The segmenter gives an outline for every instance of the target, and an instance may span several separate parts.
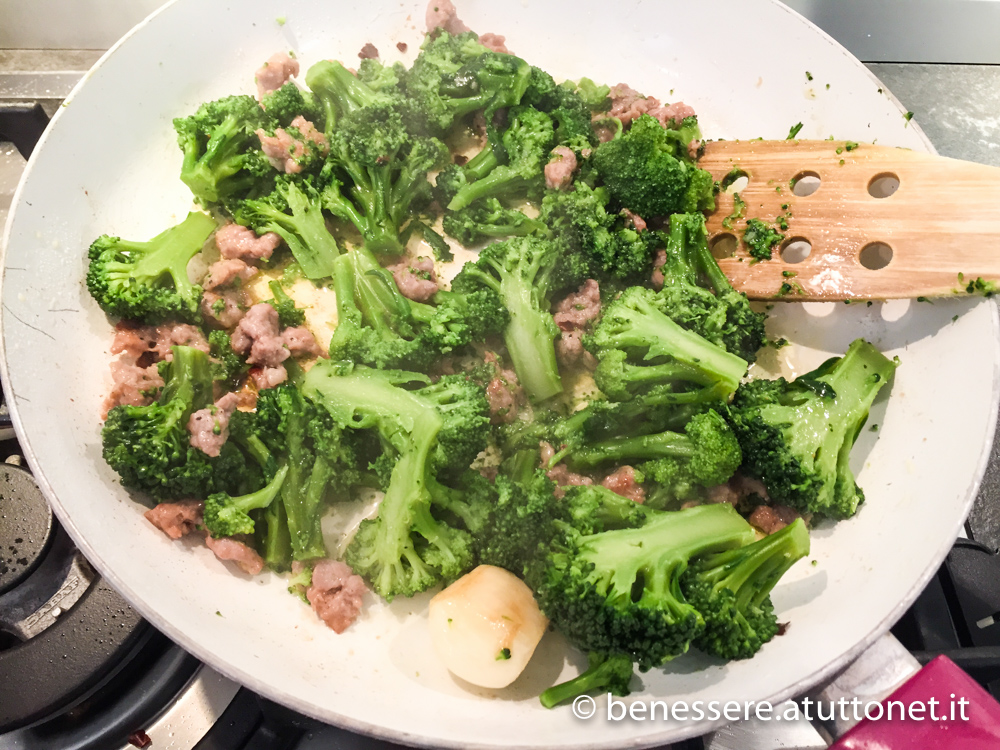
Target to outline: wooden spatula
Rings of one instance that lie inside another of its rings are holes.
[[[707,218],[710,242],[718,258],[721,267],[738,289],[757,299],[778,297],[791,300],[837,300],[951,296],[957,294],[989,292],[1000,277],[1000,169],[893,147],[838,141],[747,141],[709,142],[699,165],[730,189],[717,195],[717,209]],[[757,219],[784,236],[773,247],[771,260],[754,262],[743,239],[750,219]]]

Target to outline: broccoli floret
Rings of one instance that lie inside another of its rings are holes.
[[[572,191],[547,191],[543,200],[539,219],[549,227],[551,234],[571,252],[581,253],[592,260],[595,266],[614,278],[636,280],[648,278],[651,271],[656,235],[651,232],[640,232],[625,226],[623,218],[607,212],[606,207],[609,201],[607,190],[603,188],[593,189],[579,180]]]
[[[323,215],[323,195],[316,187],[312,178],[297,179],[292,177],[278,178],[274,191],[264,198],[243,201],[234,209],[234,216],[239,223],[249,226],[260,236],[268,232],[276,232],[285,242],[306,278],[314,280],[332,276],[333,262],[341,253],[335,239],[328,230]]]
[[[542,611],[573,644],[588,651],[625,655],[645,671],[686,652],[692,640],[704,631],[704,618],[681,594],[680,579],[692,558],[749,544],[756,538],[753,529],[728,503],[696,507],[676,512],[652,512],[642,527],[583,534],[568,527],[529,565],[526,579],[534,590]]]
[[[864,497],[849,466],[850,451],[865,422],[874,399],[891,378],[896,366],[868,342],[858,338],[843,356],[829,360],[816,370],[791,381],[783,379],[750,381],[738,389],[727,414],[743,451],[743,473],[762,480],[772,499],[802,511],[841,519],[853,516]]]
[[[313,567],[304,564],[299,571],[288,578],[288,592],[302,600],[306,604],[310,604],[306,595],[307,590],[312,584]]]
[[[302,326],[305,322],[305,311],[295,306],[295,302],[285,291],[279,281],[272,281],[267,285],[273,295],[273,299],[265,301],[275,308],[279,316],[279,323],[282,328]]]
[[[338,61],[322,60],[310,67],[306,73],[305,81],[322,108],[324,115],[325,132],[328,138],[334,133],[339,120],[368,107],[383,106],[398,106],[401,100],[399,93],[385,76],[387,70],[391,72],[395,69],[379,69],[375,75],[355,76]],[[374,71],[369,65],[369,73]]]
[[[671,217],[665,245],[665,263],[662,269],[664,284],[658,296],[661,310],[676,322],[749,362],[755,361],[757,352],[766,340],[764,324],[767,314],[752,310],[746,295],[736,291],[720,269],[709,248],[704,217],[700,214],[676,214]],[[699,282],[703,277],[709,286],[703,287]]]
[[[627,696],[630,692],[629,684],[632,680],[634,668],[631,657],[626,655],[607,655],[593,651],[588,654],[588,668],[577,677],[549,688],[542,692],[539,699],[544,707],[551,708],[570,701],[580,695],[598,691],[618,696]]]
[[[585,102],[592,112],[607,112],[610,108],[610,87],[606,85],[599,85],[590,79],[585,77],[580,79],[576,85],[576,92]]]
[[[811,538],[801,517],[784,528],[752,544],[733,550],[706,555],[692,562],[681,579],[681,588],[686,598],[701,614],[705,622],[705,629],[694,641],[695,646],[705,652],[726,659],[749,659],[778,632],[778,625],[770,598],[771,590],[794,563],[809,554]]]
[[[401,93],[400,87],[402,81],[406,74],[405,66],[398,62],[387,66],[375,58],[367,58],[360,61],[357,71],[357,78],[376,93],[393,94]]]
[[[359,481],[358,460],[341,429],[324,409],[317,408],[294,384],[288,383],[259,392],[256,419],[257,433],[272,452],[288,464],[289,471],[280,493],[291,551],[292,560],[306,560],[326,555],[320,525],[323,505],[329,492],[339,496]]]
[[[714,381],[717,397],[724,398],[736,390],[747,369],[747,362],[734,354],[727,352],[694,332],[681,327],[661,311],[656,293],[643,287],[631,287],[606,308],[600,321],[591,335],[583,337],[585,346],[599,358],[611,350],[625,351],[632,360],[655,365],[670,361],[693,368]]]
[[[318,127],[323,128],[324,107],[312,93],[301,90],[295,83],[289,82],[278,89],[264,96],[260,102],[269,117],[276,121],[277,125],[283,128],[287,128],[295,118],[301,116]]]
[[[713,181],[708,173],[697,168],[688,154],[688,146],[693,137],[698,137],[689,127],[678,129],[665,128],[652,116],[644,114],[632,122],[631,128],[620,137],[602,144],[595,150],[592,157],[593,163],[603,182],[614,198],[627,208],[646,218],[680,212],[695,212],[714,208]]]
[[[506,159],[483,175],[459,188],[447,206],[449,210],[456,211],[484,198],[526,194],[534,190],[540,190],[544,184],[544,168],[556,139],[552,117],[538,110],[523,105],[508,110],[509,124],[500,137]],[[475,159],[468,164],[464,173],[469,180],[476,170]],[[495,153],[495,148],[492,144],[485,147]]]
[[[335,265],[334,286],[337,293],[338,325],[331,340],[330,353],[334,359],[346,359],[380,368],[407,367],[423,369],[429,366],[435,356],[452,352],[502,330],[509,317],[496,292],[490,289],[474,290],[468,293],[440,292],[435,296],[433,305],[414,302],[401,295],[391,273],[381,267],[365,247],[359,247],[341,257]]]
[[[202,318],[199,309],[203,288],[190,282],[187,272],[188,262],[197,254],[216,227],[216,222],[204,213],[192,212],[179,224],[144,242],[126,240],[106,235],[97,238],[88,249],[89,264],[86,280],[88,291],[108,315],[150,323],[156,323],[173,319],[197,323]]]
[[[288,465],[281,467],[270,482],[258,491],[237,497],[224,493],[213,493],[206,498],[204,512],[204,526],[213,537],[217,538],[243,534],[252,534],[255,530],[254,520],[249,515],[250,511],[266,508],[273,502],[278,495],[288,472]]]
[[[527,564],[545,549],[560,532],[561,525],[569,525],[578,532],[588,534],[613,529],[638,527],[643,523],[647,514],[644,507],[599,485],[568,487],[563,498],[555,495],[556,486],[538,466],[538,451],[519,451],[502,466],[503,471],[495,480],[495,496],[492,500],[485,521],[474,535],[479,562],[504,568],[523,577]]]
[[[410,596],[443,580],[457,578],[472,566],[474,558],[470,533],[442,522],[433,516],[431,484],[437,484],[436,467],[441,461],[438,450],[443,432],[452,445],[461,445],[464,451],[478,439],[484,448],[486,433],[477,415],[483,402],[482,392],[452,384],[425,392],[428,377],[414,373],[352,368],[323,359],[304,375],[303,392],[328,410],[337,424],[358,428],[375,428],[397,457],[376,518],[363,521],[346,552],[346,560],[356,572],[368,578],[374,590],[388,600],[398,595]],[[400,386],[422,383],[426,386],[412,391]],[[463,403],[463,398],[470,398],[475,404]]]
[[[577,151],[595,145],[596,141],[591,122],[591,107],[572,82],[557,84],[548,73],[532,66],[528,85],[522,98],[522,103],[549,114],[556,123],[556,142],[570,147]]]
[[[577,287],[588,275],[589,269],[584,261],[578,257],[561,255],[555,243],[533,237],[518,237],[490,245],[481,252],[477,261],[467,263],[453,282],[453,289],[462,294],[482,289],[491,289],[497,293],[510,314],[510,322],[504,330],[504,339],[519,380],[531,398],[540,401],[560,393],[563,389],[555,356],[555,340],[559,333],[550,312],[550,296],[562,289]]]
[[[172,349],[173,359],[160,369],[165,383],[157,401],[147,406],[118,405],[109,411],[102,433],[104,460],[120,475],[123,486],[129,489],[145,491],[158,500],[186,498],[203,498],[215,491],[239,493],[247,463],[241,451],[227,441],[218,457],[210,457],[191,444],[187,424],[191,414],[212,404],[212,369],[208,356],[200,350],[177,345]]]
[[[208,204],[243,196],[264,178],[274,171],[260,149],[260,143],[255,131],[259,128],[274,128],[275,122],[251,96],[238,95],[203,104],[193,115],[173,121],[183,155],[181,178],[200,202]]]
[[[447,164],[448,148],[436,138],[415,138],[406,133],[401,116],[393,105],[373,104],[356,110],[342,119],[330,140],[330,153],[320,176],[324,185],[323,206],[335,215],[351,222],[364,236],[366,245],[372,252],[399,253],[404,250],[398,233],[410,212],[424,207],[431,200],[431,186],[427,179],[427,172]]]
[[[595,383],[608,398],[615,401],[627,401],[634,396],[657,389],[676,393],[676,403],[692,403],[715,400],[719,397],[714,377],[694,366],[674,361],[653,365],[642,365],[630,364],[626,351],[615,349],[609,349],[601,353],[594,374]]]
[[[492,289],[486,288],[464,293],[453,291],[439,291],[433,298],[434,305],[412,304],[413,317],[421,324],[420,335],[421,345],[428,346],[443,354],[450,353],[477,342],[481,342],[487,337],[501,333],[509,323],[510,314],[503,304],[498,294]]]
[[[403,86],[407,99],[406,109],[408,126],[415,132],[424,132],[434,135],[443,135],[460,117],[482,109],[490,131],[494,114],[500,107],[510,107],[518,104],[528,83],[532,67],[516,56],[493,52],[479,43],[477,35],[471,32],[453,35],[443,31],[426,38],[420,53],[404,79]],[[491,141],[496,141],[491,132]]]
[[[638,460],[669,460],[681,464],[694,481],[705,487],[721,484],[727,481],[741,464],[742,457],[740,447],[732,430],[718,412],[710,409],[693,417],[686,426],[683,434],[672,431],[617,438],[585,444],[569,452],[568,460],[575,466],[590,467],[608,463],[631,464]]]
[[[546,232],[546,225],[540,221],[528,218],[524,213],[515,209],[504,207],[497,198],[488,198],[476,202],[458,211],[447,213],[443,219],[443,228],[446,234],[457,239],[465,246],[471,246],[490,239],[514,236],[523,236],[538,232]]]
[[[223,330],[214,330],[209,333],[208,339],[211,359],[213,380],[221,381],[228,390],[236,390],[249,372],[250,367],[243,358],[232,349],[230,334]]]
[[[785,236],[759,219],[753,218],[746,221],[746,227],[741,238],[746,246],[751,257],[758,261],[771,260],[773,248],[784,240]]]

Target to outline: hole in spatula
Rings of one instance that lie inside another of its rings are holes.
[[[821,180],[818,174],[810,171],[800,173],[793,178],[791,182],[791,188],[794,195],[801,197],[805,197],[813,194],[820,188]]]
[[[894,194],[898,190],[900,183],[897,175],[890,173],[883,173],[875,176],[869,183],[868,191],[871,196],[878,199],[886,198]]]
[[[893,256],[893,252],[890,246],[881,242],[874,242],[865,246],[859,255],[859,259],[862,266],[870,270],[879,270],[884,268],[889,265]]]
[[[811,244],[807,239],[800,237],[793,237],[785,242],[780,250],[780,254],[783,261],[790,264],[800,263],[810,256],[812,248]]]
[[[729,258],[735,255],[737,248],[737,240],[735,235],[730,233],[721,233],[712,238],[710,242],[710,248],[713,256],[717,259]]]
[[[744,171],[738,168],[734,168],[722,179],[721,184],[722,190],[729,193],[738,193],[743,191],[746,187],[749,181],[749,175]]]

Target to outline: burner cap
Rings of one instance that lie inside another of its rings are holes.
[[[26,471],[9,464],[0,463],[0,595],[15,587],[30,575],[40,562],[51,539],[53,528],[53,516],[50,508],[31,475]]]

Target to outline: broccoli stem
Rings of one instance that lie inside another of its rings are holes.
[[[497,196],[523,188],[526,184],[524,179],[518,174],[501,164],[495,168],[484,177],[467,184],[460,188],[453,199],[449,202],[447,209],[454,211],[459,210],[482,198]]]
[[[255,201],[253,209],[259,216],[259,220],[254,222],[264,231],[273,231],[283,238],[306,277],[311,280],[329,277],[333,272],[333,262],[341,253],[336,241],[327,228],[319,201],[313,202],[293,183],[288,183],[285,194],[291,216],[262,201]]]
[[[728,589],[735,594],[737,609],[742,612],[753,606],[759,606],[769,595],[772,589],[793,564],[810,552],[810,536],[804,522],[799,518],[784,528],[746,547],[712,554],[700,559],[692,565],[694,575],[717,590]]]
[[[534,290],[522,281],[508,275],[501,281],[500,295],[511,316],[503,336],[516,373],[528,396],[535,401],[543,401],[562,392],[563,388],[554,348],[555,326],[551,315],[537,308],[534,302]]]
[[[188,277],[187,264],[202,248],[204,244],[217,225],[212,217],[199,212],[191,212],[181,223],[164,231],[147,242],[118,240],[117,247],[124,254],[134,253],[141,256],[136,264],[107,264],[109,278],[119,272],[123,278],[143,284],[154,284],[167,274],[171,277],[175,291],[180,297],[187,299],[200,292]]]
[[[192,347],[178,346],[171,347],[173,357],[168,366],[170,372],[164,375],[165,384],[157,401],[161,404],[167,404],[173,401],[182,402],[185,406],[180,418],[185,422],[192,413],[213,404],[213,384],[211,364],[205,353]]]
[[[264,512],[267,528],[263,541],[263,558],[270,569],[278,571],[287,569],[290,565],[292,558],[292,552],[291,541],[287,521],[287,516],[283,502],[276,502],[270,504]]]
[[[631,288],[609,308],[590,341],[599,349],[632,349],[647,350],[643,358],[648,361],[661,357],[669,357],[680,363],[688,365],[716,378],[728,394],[735,391],[747,370],[747,361],[710,342],[698,334],[683,328],[653,305],[645,289]]]
[[[468,179],[477,181],[483,178],[494,170],[499,164],[494,149],[488,144],[474,157],[467,162],[463,167],[463,171]]]
[[[630,694],[628,685],[633,673],[633,664],[630,656],[620,654],[608,656],[591,652],[589,656],[589,667],[577,677],[549,688],[542,692],[539,699],[543,706],[550,709],[572,700],[578,696],[595,691],[608,692],[614,695],[621,696]]]
[[[684,458],[694,456],[695,447],[689,436],[671,431],[666,431],[661,433],[613,439],[590,444],[585,447],[571,452],[572,463],[579,466],[588,467],[603,463],[625,461],[636,459],[650,459],[671,457]]]

